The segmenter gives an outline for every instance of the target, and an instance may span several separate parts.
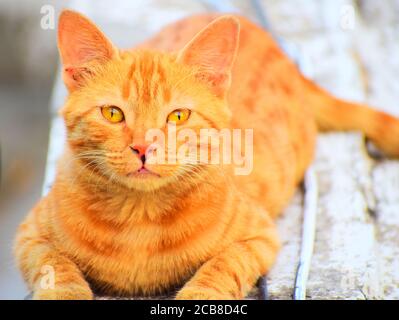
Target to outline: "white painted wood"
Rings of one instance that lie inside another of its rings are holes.
[[[318,196],[319,198],[318,184],[315,169],[311,165],[307,170],[304,180],[304,196],[303,217],[301,243],[300,256],[296,274],[295,284],[293,298],[296,300],[306,300],[307,284],[313,257],[315,237],[318,206]]]
[[[367,102],[374,106],[399,117],[399,105],[398,101],[399,91],[399,83],[395,80],[399,72],[399,17],[399,2],[394,0],[384,1],[384,5],[378,5],[376,1],[368,0],[361,0],[360,7],[363,19],[359,21],[357,35],[354,39],[354,43],[359,54],[359,62],[362,66]],[[387,299],[399,299],[399,162],[394,160],[375,162],[372,172],[372,191],[376,199],[376,206],[374,211],[376,216],[377,245],[380,261],[380,278],[382,295]]]
[[[371,162],[364,151],[362,135],[358,134],[331,133],[319,136],[315,168],[319,183],[319,208],[314,252],[307,290],[309,299],[370,299],[380,297],[379,290],[380,290],[375,232],[375,226],[368,210],[367,200],[364,191],[368,184],[364,184],[364,177],[370,178]]]
[[[359,4],[375,8],[368,12],[367,24],[357,15],[354,30],[346,30],[340,25],[337,13],[341,12],[342,7],[352,3],[348,2],[318,2],[306,1],[307,8],[301,7],[299,15],[297,7],[289,6],[288,1],[267,2],[275,5],[270,14],[276,19],[276,32],[285,36],[286,41],[296,42],[303,54],[310,62],[312,73],[306,73],[328,90],[343,98],[379,105],[383,109],[394,114],[399,114],[397,103],[397,81],[392,81],[399,72],[397,59],[399,44],[396,40],[398,36],[398,23],[390,19],[384,20],[381,16],[392,16],[391,11],[392,5],[378,5],[379,25],[370,21],[370,16],[377,5],[375,1],[363,0]],[[386,291],[387,297],[395,297],[395,290],[398,286],[396,279],[397,251],[398,244],[395,237],[386,238],[389,233],[380,232],[381,237],[378,242],[374,238],[374,245],[379,247],[382,254],[382,262],[374,252],[373,268],[365,267],[362,275],[352,271],[344,277],[344,281],[352,285],[361,283],[366,295],[349,289],[343,290],[327,289],[335,280],[329,280],[330,273],[337,273],[332,263],[324,276],[320,278],[319,288],[311,289],[318,292],[311,297],[330,298],[334,295],[338,298],[377,297]],[[375,193],[370,186],[376,187],[375,181],[370,179],[370,171],[358,171],[358,186],[364,197],[364,205],[371,209],[376,209]],[[399,223],[393,219],[381,218],[375,226],[376,230],[382,229],[397,230]],[[329,253],[339,257],[343,247],[352,246],[349,235],[342,245],[329,248]],[[388,171],[380,169],[380,164],[376,163],[375,168],[381,180],[385,179],[384,186],[389,189],[392,181],[383,175],[389,175]],[[329,265],[328,261],[319,261],[313,261],[315,267],[311,275],[320,271],[320,266]],[[377,215],[383,217],[387,209],[378,200]],[[321,21],[320,10],[308,8],[312,6],[326,6],[321,11],[326,13],[323,19],[330,21]],[[364,235],[371,239],[372,225],[368,224]],[[322,199],[327,204],[335,202],[331,194]],[[357,210],[348,202],[348,208],[351,216]],[[292,20],[296,23],[295,28],[281,21]],[[318,250],[326,250],[317,238],[316,243]],[[375,275],[380,268],[387,271],[383,271],[384,278]],[[331,148],[334,148],[336,137],[328,140]],[[332,220],[326,226],[333,224],[339,229],[339,222]],[[331,179],[335,178],[332,171],[325,174]],[[390,208],[398,208],[399,202],[395,202]],[[325,143],[322,137],[318,149]],[[332,152],[331,159],[336,159],[336,155]],[[362,148],[361,139],[357,147]],[[327,286],[323,288],[323,278]],[[375,252],[370,243],[369,249]],[[318,223],[323,223],[323,216]],[[346,229],[351,230],[351,225]],[[312,16],[312,12],[318,16]]]
[[[380,261],[380,277],[382,293],[385,299],[399,299],[399,162],[386,160],[379,164],[374,168],[372,173],[373,185],[373,191],[376,197],[377,202],[377,206],[375,211],[377,224],[377,234],[378,244],[377,244]]]
[[[50,102],[51,124],[50,129],[49,142],[44,181],[42,188],[42,195],[44,196],[48,193],[55,178],[56,172],[56,163],[63,151],[66,137],[65,126],[63,121],[58,114],[59,109],[65,100],[66,96],[66,89],[62,82],[61,75],[61,70],[58,70]]]
[[[295,195],[290,204],[285,210],[283,214],[277,219],[277,227],[282,247],[275,264],[268,276],[268,287],[269,299],[292,299],[294,291],[295,279],[297,268],[299,261],[301,242],[301,227],[303,219],[303,194],[299,190]]]

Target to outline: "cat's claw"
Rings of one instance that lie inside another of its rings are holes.
[[[60,286],[53,289],[39,289],[34,291],[32,299],[35,300],[93,300],[93,294],[90,289],[84,288],[86,287],[81,287],[77,288],[76,286],[72,287]]]

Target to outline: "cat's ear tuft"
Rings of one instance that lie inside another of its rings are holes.
[[[94,66],[97,63],[102,63],[109,60],[117,54],[117,50],[101,31],[88,19],[82,15],[76,12],[68,10],[64,10],[60,15],[58,29],[58,46],[63,67],[63,77],[66,85],[70,91],[81,85],[83,79],[91,74],[90,66]]]
[[[207,82],[215,94],[220,97],[224,97],[230,85],[231,71],[237,51],[239,36],[239,23],[237,19],[232,16],[222,16],[211,23],[196,35],[183,49],[178,56],[178,61],[198,68],[198,78]]]

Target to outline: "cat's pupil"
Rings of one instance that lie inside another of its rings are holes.
[[[180,121],[181,116],[180,112],[177,112],[178,121],[179,119]]]

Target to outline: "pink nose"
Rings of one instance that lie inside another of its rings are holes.
[[[146,158],[146,152],[148,148],[148,145],[144,145],[138,144],[136,145],[130,146],[131,149],[142,161],[144,165]]]

